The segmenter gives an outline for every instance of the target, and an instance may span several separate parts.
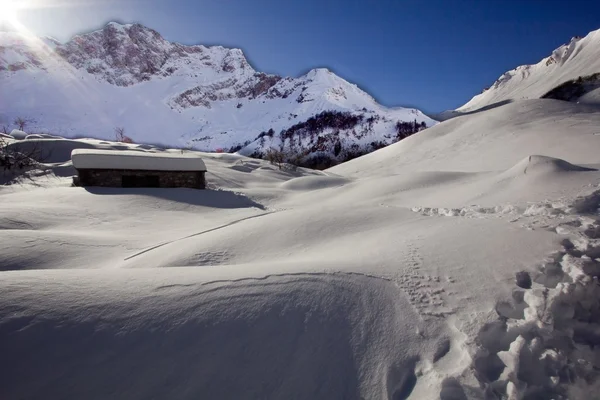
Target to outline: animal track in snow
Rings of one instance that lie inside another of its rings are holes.
[[[422,274],[420,271],[423,260],[416,246],[412,243],[408,243],[408,253],[404,258],[403,263],[406,267],[402,274],[396,280],[396,285],[406,293],[412,306],[423,316],[442,317],[454,313],[454,311],[446,307],[444,299],[445,289],[440,285],[441,279],[437,276]]]

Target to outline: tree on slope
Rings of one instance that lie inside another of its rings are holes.
[[[123,127],[116,127],[114,130],[115,134],[115,138],[117,142],[126,143],[133,143],[133,140],[125,134],[125,128]]]
[[[13,122],[18,128],[19,130],[24,131],[25,127],[28,125],[29,121],[21,117],[17,117]]]

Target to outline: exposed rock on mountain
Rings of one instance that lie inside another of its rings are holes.
[[[50,132],[64,135],[112,138],[114,127],[121,127],[136,141],[195,147],[202,150],[219,151],[237,150],[244,154],[262,156],[271,148],[287,148],[305,158],[329,157],[328,164],[343,161],[346,156],[363,154],[398,140],[397,124],[411,124],[414,132],[436,123],[416,109],[382,107],[364,91],[326,69],[315,69],[298,78],[282,77],[257,71],[249,64],[241,50],[218,46],[184,45],[167,41],[158,32],[138,24],[128,25],[109,23],[102,30],[76,36],[64,45],[50,38],[39,39],[13,32],[0,32],[0,77],[2,97],[14,99],[0,104],[0,125],[9,125],[18,116],[29,119],[29,131]],[[358,122],[352,126],[319,125],[306,136],[290,134],[322,112],[341,113]],[[261,133],[270,131],[274,133],[265,138]]]

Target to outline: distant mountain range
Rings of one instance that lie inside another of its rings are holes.
[[[270,148],[283,149],[310,165],[322,167],[352,158],[392,143],[403,137],[437,123],[415,108],[387,108],[377,103],[369,94],[326,69],[314,69],[299,78],[282,77],[255,71],[239,49],[200,45],[188,46],[167,41],[158,32],[138,24],[125,25],[110,22],[102,30],[76,36],[64,45],[51,38],[34,38],[15,32],[0,32],[0,87],[1,95],[0,108],[0,126],[9,125],[17,117],[29,119],[28,131],[113,139],[115,128],[120,127],[135,141],[157,143],[173,146],[188,146],[207,151],[239,151],[246,155],[263,156]]]
[[[64,45],[51,38],[38,38],[15,32],[0,32],[0,127],[12,128],[14,119],[20,117],[28,120],[27,129],[32,132],[113,139],[115,128],[123,128],[126,135],[136,141],[194,148],[207,151],[237,151],[243,154],[264,158],[273,148],[308,166],[323,168],[378,149],[443,120],[517,100],[543,97],[560,84],[600,72],[600,30],[573,39],[536,64],[521,66],[505,73],[491,86],[460,108],[429,117],[417,109],[383,107],[364,91],[324,68],[314,69],[299,78],[282,77],[255,71],[240,50],[218,46],[184,45],[167,41],[157,32],[141,25],[109,23],[101,30],[76,36]],[[600,97],[595,95],[581,96],[582,88],[569,88],[569,100]],[[598,78],[587,78],[585,92],[595,89]]]

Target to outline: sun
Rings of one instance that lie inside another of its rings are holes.
[[[17,18],[17,14],[18,6],[17,1],[13,0],[0,0],[0,22],[15,22]]]

